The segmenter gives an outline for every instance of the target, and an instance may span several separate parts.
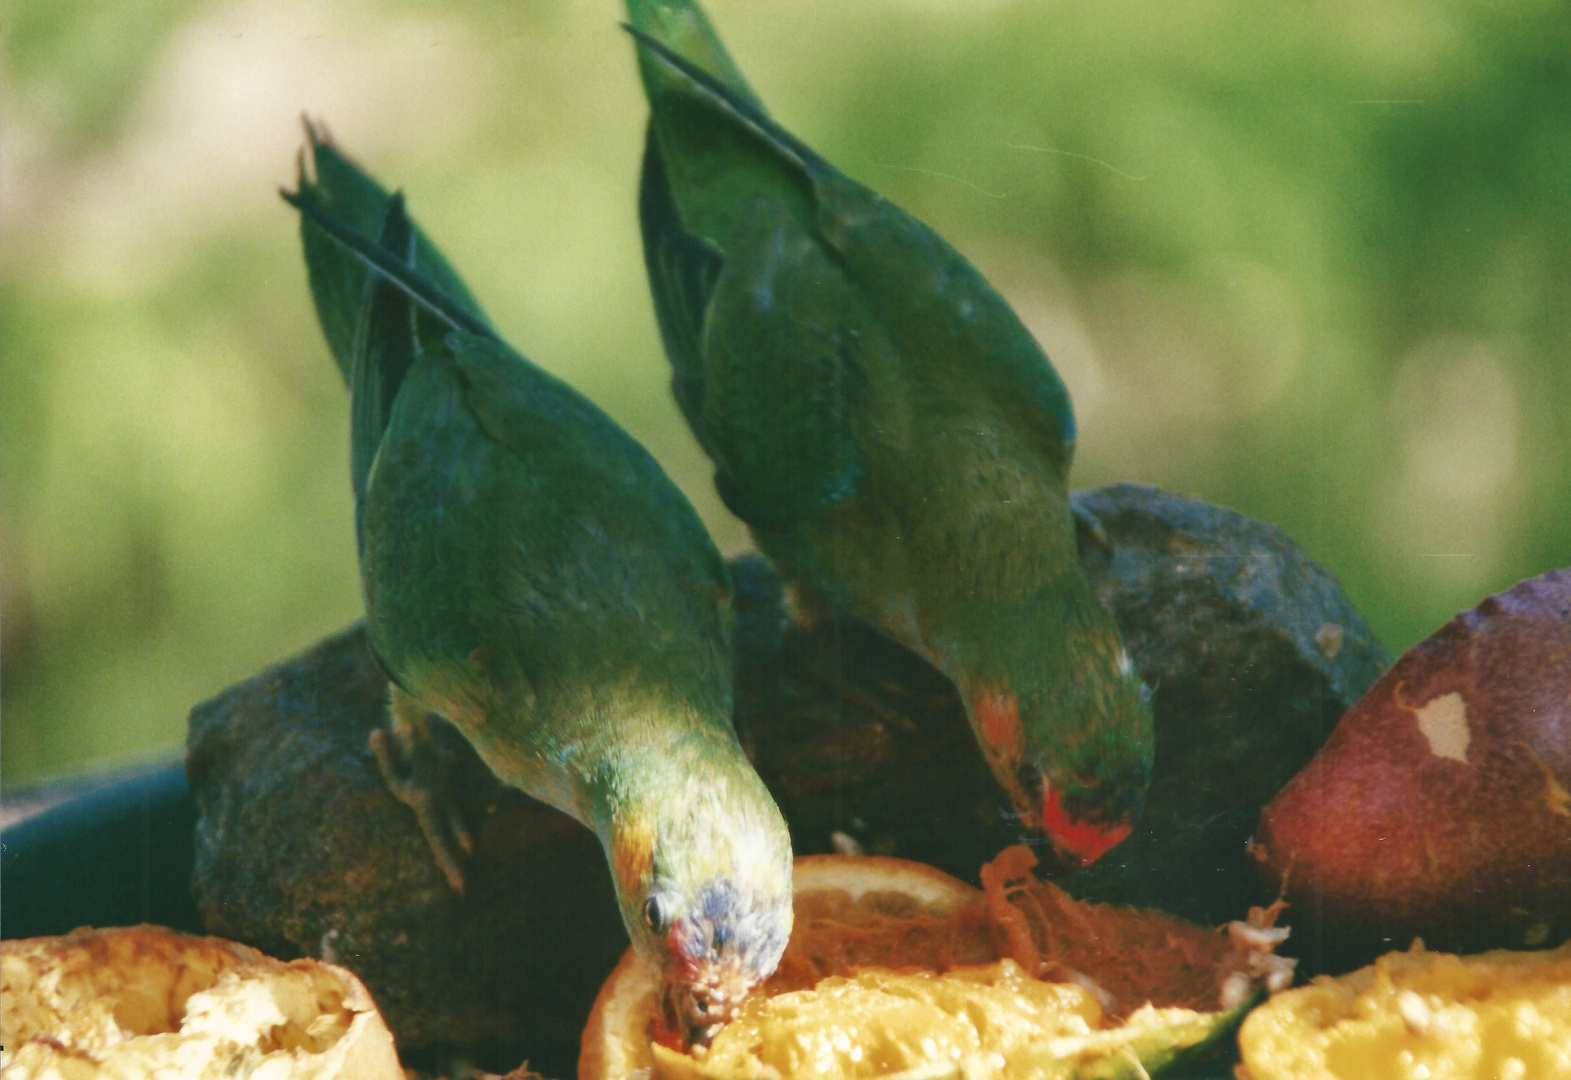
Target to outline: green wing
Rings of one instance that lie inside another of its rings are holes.
[[[768,117],[743,86],[726,77],[723,48],[700,37],[698,63],[683,54],[684,40],[658,40],[634,26],[652,117],[639,203],[647,267],[679,404],[718,467],[717,483],[732,508],[753,526],[780,531],[859,489],[886,424],[899,421],[896,399],[937,401],[961,417],[969,400],[1017,431],[1065,475],[1073,452],[1074,422],[1067,393],[1048,361],[1013,312],[967,261],[921,223],[845,177]]]
[[[702,425],[702,405],[705,387],[704,366],[700,344],[707,305],[724,261],[717,249],[685,231],[676,210],[653,128],[648,133],[640,185],[639,212],[646,268],[662,342],[673,369],[672,390],[679,407],[707,453],[715,453]]]
[[[703,424],[704,366],[700,344],[706,309],[724,261],[717,246],[687,231],[675,204],[653,121],[648,128],[640,182],[639,213],[647,272],[663,344],[673,367],[673,395],[693,431],[709,454],[715,454]],[[630,28],[663,42],[725,83],[745,100],[763,110],[701,8],[685,0],[627,0]],[[640,56],[641,74],[650,86],[681,93],[680,77],[673,78],[660,61]]]
[[[290,199],[298,206],[309,205],[342,223],[347,229],[363,237],[375,236],[386,219],[391,195],[341,152],[322,131],[307,123],[308,144],[301,152],[297,190]],[[345,249],[308,216],[302,216],[301,233],[310,286],[318,318],[330,348],[346,382],[352,379],[354,343],[366,294],[367,268],[363,260]],[[483,324],[488,320],[460,277],[418,226],[414,226],[414,266],[457,305]]]
[[[728,572],[696,513],[647,452],[587,399],[517,354],[467,308],[412,265],[416,232],[395,194],[375,241],[297,195],[285,195],[313,229],[364,268],[367,277],[352,354],[353,434],[362,564],[375,649],[394,678],[409,687],[437,687],[455,701],[477,703],[500,695],[529,700],[553,687],[609,685],[645,667],[719,707],[725,704],[724,606],[715,602],[729,591]],[[476,654],[475,642],[493,643]]]
[[[819,243],[775,203],[759,199],[731,232],[726,260],[711,292],[703,340],[705,383],[699,421],[716,464],[719,491],[731,509],[752,526],[779,532],[854,493],[864,472],[856,434],[868,412],[868,370],[888,366],[890,351],[886,337]]]
[[[725,94],[755,117],[764,116],[701,15],[692,6],[662,3],[660,12],[682,7],[693,18],[640,19],[646,5],[629,4],[654,109],[640,190],[640,218],[655,309],[674,374],[673,391],[689,423],[717,466],[716,486],[732,511],[755,527],[779,531],[854,491],[860,472],[853,413],[860,399],[862,334],[877,331],[805,225],[812,219],[811,184],[789,151],[782,162],[778,143],[746,125],[718,123],[701,90],[695,96],[690,66],[642,31],[702,27],[678,38],[729,79]]]
[[[355,499],[357,550],[364,552],[364,506],[367,481],[400,388],[416,356],[415,309],[409,298],[380,273],[369,273],[366,280],[352,351],[349,381],[351,392],[351,478]],[[393,196],[376,243],[406,264],[413,258],[414,238],[412,224],[404,213],[402,196]]]

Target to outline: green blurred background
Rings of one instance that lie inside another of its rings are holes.
[[[1198,495],[1282,526],[1338,576],[1393,651],[1406,647],[1482,596],[1571,559],[1571,22],[1563,2],[982,2],[978,0],[716,0],[711,14],[773,114],[847,171],[927,220],[965,252],[1016,305],[1070,384],[1081,426],[1077,486],[1131,478]],[[615,0],[232,0],[11,0],[4,16],[0,286],[0,510],[4,777],[7,785],[177,746],[191,705],[358,617],[344,391],[313,321],[293,217],[274,192],[291,179],[304,110],[409,202],[515,345],[586,392],[649,446],[694,499],[727,551],[748,543],[710,491],[708,467],[673,409],[643,275],[633,201],[645,111]]]

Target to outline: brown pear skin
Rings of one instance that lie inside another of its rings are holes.
[[[1252,849],[1264,872],[1295,907],[1293,922],[1321,919],[1325,935],[1403,949],[1418,936],[1431,948],[1459,950],[1548,946],[1571,935],[1571,570],[1551,570],[1465,611],[1403,655],[1338,724],[1322,749],[1263,811]]]

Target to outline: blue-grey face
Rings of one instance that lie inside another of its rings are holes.
[[[778,964],[788,939],[792,921],[789,891],[746,889],[726,877],[706,881],[691,896],[683,897],[670,887],[657,887],[643,903],[646,929],[668,949],[670,963],[666,990],[668,1018],[691,1043],[706,1043]]]
[[[782,815],[737,743],[709,741],[678,769],[661,769],[661,785],[622,799],[606,844],[627,930],[644,962],[658,971],[665,986],[669,1023],[690,1038],[706,1039],[778,965],[792,926],[793,867],[789,832]]]

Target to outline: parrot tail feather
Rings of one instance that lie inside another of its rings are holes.
[[[758,105],[736,89],[640,29],[624,23],[623,27],[646,53],[664,65],[673,77],[695,96],[709,101],[738,123],[751,130],[779,155],[805,172],[814,173],[831,169],[829,165],[810,148],[775,122]]]
[[[363,505],[371,470],[399,390],[417,354],[414,314],[416,304],[452,329],[495,341],[499,339],[491,328],[415,267],[416,234],[400,193],[390,197],[378,237],[370,239],[299,192],[280,191],[282,197],[328,237],[366,265],[369,272],[359,309],[350,361],[351,413],[351,476],[356,505],[356,532],[358,549],[364,551]]]
[[[376,242],[369,240],[350,226],[303,198],[299,193],[280,190],[281,197],[343,248],[360,260],[371,270],[383,276],[413,301],[453,329],[495,341],[501,340],[492,328],[456,301],[428,277]]]
[[[737,67],[703,9],[695,0],[626,0],[626,8],[631,26],[702,67],[728,86],[738,95],[762,111],[762,106]]]

